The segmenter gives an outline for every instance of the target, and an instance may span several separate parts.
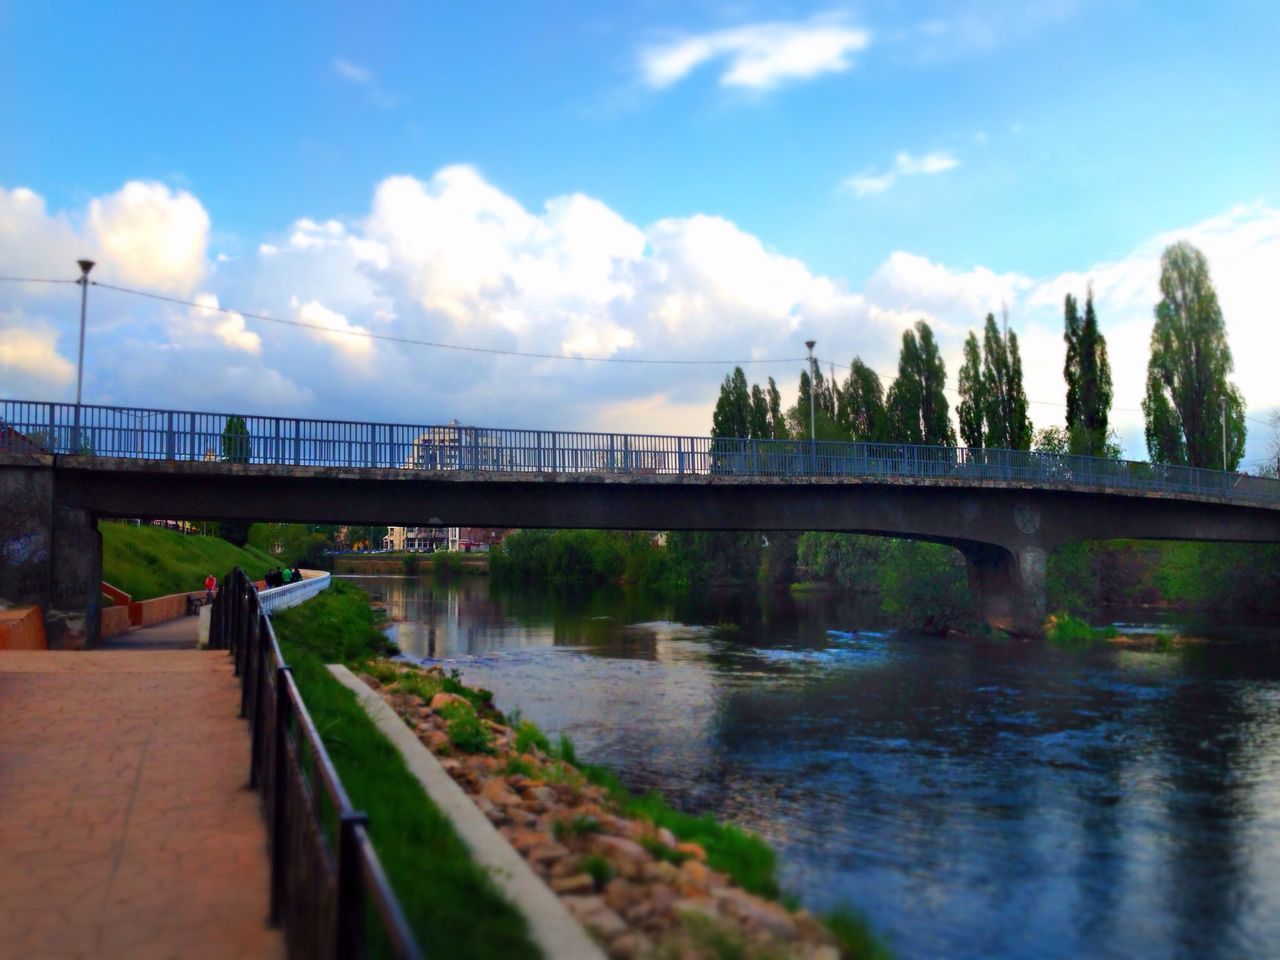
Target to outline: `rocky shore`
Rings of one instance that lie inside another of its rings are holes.
[[[730,875],[709,865],[706,849],[642,817],[628,816],[609,789],[594,783],[528,722],[511,725],[492,706],[487,692],[466,688],[438,669],[381,661],[361,676],[406,722],[474,802],[613,958],[672,958],[676,960],[730,956],[808,960],[838,960],[843,954],[831,932],[813,915],[744,890]]]

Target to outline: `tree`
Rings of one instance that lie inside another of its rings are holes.
[[[1105,337],[1100,333],[1090,287],[1087,293],[1084,319],[1080,319],[1077,303],[1073,295],[1067,294],[1064,305],[1064,340],[1066,344],[1064,375],[1067,385],[1067,427],[1071,440],[1070,453],[1101,457],[1107,455],[1109,434],[1108,417],[1113,395],[1110,369]]]
[[[230,416],[227,421],[221,437],[221,453],[223,462],[240,463],[248,463],[250,458],[250,437],[245,420],[240,416]],[[250,523],[246,520],[226,520],[219,523],[219,537],[237,546],[244,546],[248,543]]]
[[[964,360],[959,375],[959,391],[961,399],[957,412],[960,428],[960,436],[964,445],[970,448],[982,448],[984,444],[984,426],[987,403],[986,388],[979,345],[976,337],[971,330],[964,344]]]
[[[250,438],[246,423],[242,416],[235,415],[228,418],[221,437],[221,453],[223,462],[242,463],[249,463],[250,445]]]
[[[880,441],[887,438],[887,420],[882,386],[878,374],[863,363],[856,355],[852,361],[849,376],[837,393],[837,420],[849,438],[858,441]]]
[[[997,326],[993,315],[989,313],[986,318],[983,349],[984,359],[983,377],[985,394],[986,446],[994,448],[1029,450],[1032,438],[1032,425],[1028,415],[1017,336],[1012,330],[1003,334]]]
[[[771,431],[769,417],[768,399],[758,384],[752,384],[750,391],[750,399],[749,436],[753,438],[771,438]]]
[[[1071,438],[1067,429],[1059,426],[1049,426],[1035,431],[1032,448],[1036,452],[1059,455],[1070,454]]]
[[[787,439],[789,435],[785,419],[780,406],[780,394],[774,378],[770,377],[768,381],[768,387],[766,393],[770,431],[770,438],[775,439]]]
[[[925,320],[919,320],[914,328],[904,331],[897,376],[889,391],[886,403],[890,433],[894,441],[901,442],[953,446],[956,439],[949,418],[949,408],[944,392],[946,378],[945,365],[940,355],[931,330]]]
[[[1228,377],[1234,367],[1223,318],[1204,254],[1185,241],[1170,246],[1162,254],[1160,284],[1162,297],[1155,309],[1144,411],[1148,452],[1154,462],[1234,470],[1243,455],[1246,438],[1243,397]],[[1223,410],[1226,418],[1226,457],[1223,450]]]
[[[740,367],[735,367],[733,374],[725,377],[713,415],[712,436],[722,438],[746,438],[750,436],[751,409],[751,396],[745,375]]]

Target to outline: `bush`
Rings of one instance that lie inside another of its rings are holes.
[[[447,705],[440,711],[447,721],[446,732],[453,746],[464,753],[495,753],[493,734],[471,705],[455,702]]]
[[[940,635],[954,629],[969,629],[973,623],[964,559],[958,551],[950,547],[917,541],[894,541],[881,568],[880,575],[883,608],[905,627],[920,632]]]

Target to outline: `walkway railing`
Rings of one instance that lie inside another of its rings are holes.
[[[242,685],[242,715],[248,719],[251,736],[250,785],[262,791],[270,846],[271,868],[270,918],[283,927],[290,956],[342,960],[367,956],[370,941],[380,944],[377,952],[400,958],[419,958],[421,954],[368,836],[366,816],[353,808],[281,652],[270,620],[251,581],[238,567],[226,576],[212,609],[211,644],[231,650]],[[286,596],[275,590],[281,603],[301,595],[302,589]],[[299,589],[322,580],[298,583]],[[365,929],[368,918],[374,921],[373,929]]]
[[[998,480],[1097,488],[1171,492],[1249,502],[1280,503],[1280,481],[1217,470],[1037,452],[888,443],[786,441],[480,428],[460,425],[383,424],[0,400],[0,452],[48,452],[157,460],[216,461],[305,466],[511,473],[702,475],[773,478],[848,478]]]
[[[257,592],[263,613],[270,615],[297,605],[313,597],[330,586],[332,576],[328,573],[323,573],[318,576],[306,578],[302,580]]]

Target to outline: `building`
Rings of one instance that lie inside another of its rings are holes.
[[[449,541],[449,529],[443,527],[403,526],[389,526],[383,542],[384,549],[396,552],[431,552],[438,549],[446,549]]]

